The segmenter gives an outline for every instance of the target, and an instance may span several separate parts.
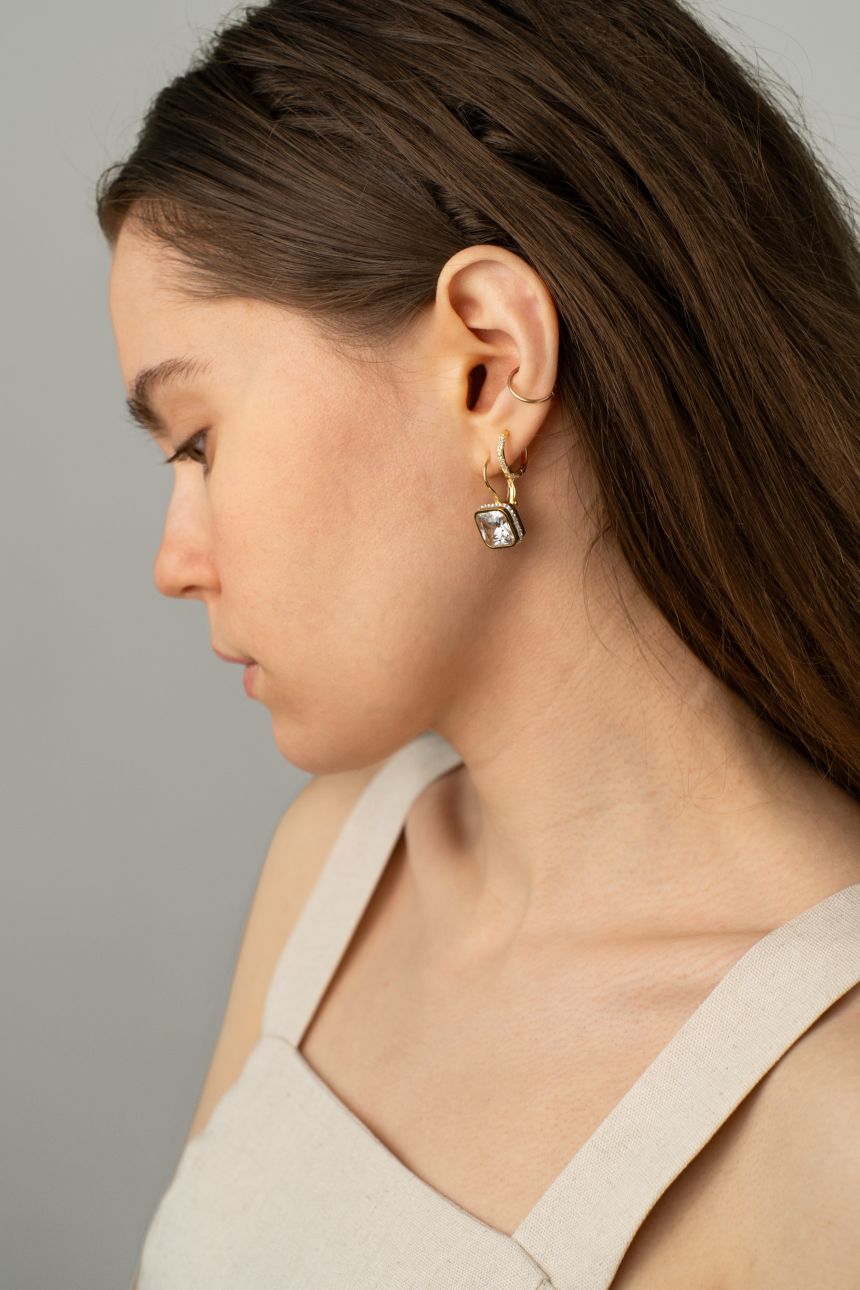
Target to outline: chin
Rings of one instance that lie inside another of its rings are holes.
[[[416,714],[414,720],[409,721],[409,714],[398,714],[397,718],[387,722],[375,715],[360,711],[334,714],[329,710],[317,712],[315,720],[307,715],[272,713],[272,726],[274,741],[281,755],[293,766],[312,775],[322,775],[362,769],[385,760],[431,726],[425,714]]]

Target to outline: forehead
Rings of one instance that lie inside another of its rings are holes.
[[[192,293],[179,258],[155,238],[137,231],[133,225],[122,228],[114,252],[109,291],[110,310],[124,377],[128,385],[139,371],[152,368],[181,356],[207,363],[220,354],[229,357],[231,368],[283,342],[295,330],[295,317],[286,311],[258,301],[238,298],[206,299]]]
[[[181,298],[181,269],[178,259],[163,243],[139,230],[132,222],[126,221],[121,230],[114,250],[109,289],[111,310],[122,313],[135,305],[146,307],[158,303],[165,306],[171,303],[179,305]]]
[[[124,374],[128,381],[131,369],[152,366],[177,352],[186,353],[193,339],[196,348],[206,337],[206,311],[181,290],[181,270],[169,251],[155,240],[124,226],[120,233],[114,252],[109,289],[110,310]]]
[[[204,298],[192,291],[192,285],[179,257],[161,242],[128,224],[122,228],[115,248],[110,283],[110,309],[124,379],[131,392],[137,374],[176,359],[188,360],[233,382],[241,382],[255,373],[312,365],[317,366],[333,359],[330,346],[311,318],[298,311],[259,300],[240,297]]]

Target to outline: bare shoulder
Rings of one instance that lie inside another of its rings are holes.
[[[225,1017],[190,1132],[192,1137],[204,1128],[220,1098],[236,1081],[259,1036],[266,994],[281,951],[309,895],[348,814],[380,766],[318,777],[308,784],[285,813],[276,830],[265,861],[243,937]]]
[[[860,1290],[860,990],[858,986],[827,1012],[786,1055],[763,1086],[752,1119],[752,1186],[762,1234],[767,1234],[764,1285],[777,1284],[790,1290],[815,1284],[838,1290]]]
[[[628,1290],[686,1290],[700,1286],[715,1290],[860,1290],[860,990],[858,986],[825,1014],[783,1057],[661,1199],[634,1241],[612,1288]]]

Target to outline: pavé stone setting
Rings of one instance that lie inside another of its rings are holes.
[[[515,546],[524,537],[525,531],[519,513],[514,505],[504,502],[497,502],[481,507],[475,514],[475,521],[485,545],[493,549],[503,549]]]

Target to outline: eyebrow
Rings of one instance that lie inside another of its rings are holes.
[[[186,380],[205,369],[209,365],[199,360],[186,357],[169,359],[139,372],[133,381],[131,392],[127,400],[128,410],[133,420],[151,433],[162,433],[165,428],[164,421],[152,406],[151,400],[154,392],[168,385]]]

